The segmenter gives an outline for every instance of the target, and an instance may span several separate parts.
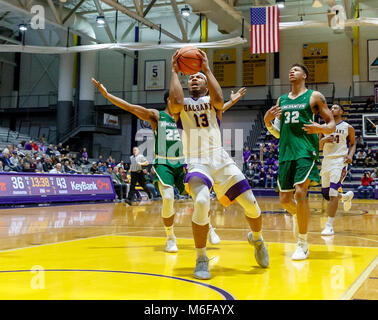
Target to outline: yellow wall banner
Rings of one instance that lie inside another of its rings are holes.
[[[253,86],[266,85],[266,64],[267,54],[250,54],[250,48],[243,48],[243,86]]]
[[[220,49],[214,50],[213,57],[213,73],[215,77],[219,83],[222,87],[232,86],[236,86],[236,51],[235,47],[230,49]]]
[[[312,83],[322,83],[328,82],[328,43],[316,43],[312,44],[303,44],[303,61],[304,65],[308,68],[309,72],[309,76],[307,82]]]

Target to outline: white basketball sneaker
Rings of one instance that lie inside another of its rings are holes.
[[[334,235],[334,231],[333,226],[327,223],[326,223],[325,227],[321,233],[322,236],[330,236]]]
[[[220,240],[219,236],[215,233],[215,228],[211,227],[210,229],[209,227],[208,238],[209,242],[213,245],[219,244],[221,240]]]
[[[349,211],[351,208],[352,204],[352,200],[354,196],[354,195],[353,191],[349,191],[343,196],[342,203],[343,201],[344,211]]]
[[[178,252],[177,243],[175,238],[167,238],[165,251],[170,253],[174,253]]]
[[[306,260],[309,255],[309,247],[307,242],[299,241],[297,243],[296,249],[292,256],[292,260]]]

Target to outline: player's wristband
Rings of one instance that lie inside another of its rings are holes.
[[[267,126],[268,131],[276,138],[278,139],[280,136],[280,131],[279,131],[274,127],[271,125],[272,126]]]

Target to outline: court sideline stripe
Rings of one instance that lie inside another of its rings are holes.
[[[369,276],[370,274],[378,264],[378,256],[375,257],[375,258],[368,266],[360,275],[351,285],[346,291],[339,299],[340,300],[350,300],[356,292],[359,289]]]

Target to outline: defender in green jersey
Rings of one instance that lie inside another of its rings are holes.
[[[307,196],[308,188],[311,182],[318,184],[320,180],[317,164],[319,151],[319,144],[318,133],[329,134],[335,130],[335,121],[324,97],[320,92],[307,89],[305,83],[308,76],[308,71],[306,67],[300,64],[296,64],[291,67],[289,74],[289,80],[293,90],[277,99],[277,104],[266,112],[264,121],[269,131],[275,136],[280,138],[279,149],[279,170],[278,183],[280,194],[280,202],[285,209],[296,217],[296,226],[298,230],[298,241],[296,250],[292,256],[292,260],[305,260],[309,254],[307,239],[308,220],[310,211]],[[326,123],[322,125],[315,122],[315,117],[318,113]],[[279,129],[274,127],[271,122],[275,118],[280,119]],[[294,191],[296,203],[292,200]]]

